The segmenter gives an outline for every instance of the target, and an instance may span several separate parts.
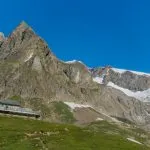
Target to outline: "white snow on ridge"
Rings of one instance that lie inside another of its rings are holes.
[[[92,106],[88,105],[78,104],[71,102],[63,102],[70,107],[70,108],[74,110],[76,108],[92,108]]]
[[[139,144],[143,144],[142,143],[131,138],[127,138],[127,140],[128,140],[135,143]]]
[[[119,86],[114,84],[115,83],[110,82],[106,85],[112,87],[121,91],[127,95],[131,97],[133,97],[139,100],[146,102],[147,102],[149,98],[150,101],[150,89],[144,91],[140,91],[134,92],[130,90],[120,87]]]
[[[127,71],[127,70],[124,69],[112,68],[111,69],[116,72],[121,74]]]
[[[90,69],[93,69],[87,66],[81,61],[75,60],[71,60],[73,61],[62,61],[63,63],[70,64],[80,63],[81,64],[86,68],[89,73],[91,73]]]
[[[4,33],[0,32],[0,41],[2,41],[6,39],[4,35]]]
[[[64,62],[69,64],[72,63],[76,63],[77,61],[78,60],[73,60],[72,61],[68,61]]]
[[[0,35],[3,39],[5,37],[3,32],[0,32]]]
[[[67,61],[63,63],[72,64],[73,64],[78,62],[84,65],[85,65],[82,61],[74,60],[70,61]]]
[[[99,84],[103,84],[103,78],[99,77],[95,77],[94,79],[93,77],[93,81],[99,83]]]
[[[112,70],[121,74],[126,72],[127,71],[131,72],[135,74],[140,75],[150,76],[150,74],[148,73],[141,72],[128,70],[115,68],[111,68]]]

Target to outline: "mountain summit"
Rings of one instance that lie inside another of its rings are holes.
[[[0,32],[0,42],[2,42],[5,38],[4,33]]]
[[[100,84],[104,84],[111,87],[115,88],[121,91],[127,95],[135,98],[145,102],[150,102],[150,74],[141,72],[134,71],[122,69],[119,69],[111,67],[105,67],[103,68],[96,68],[91,70],[92,73],[94,78],[93,80],[96,82],[98,82]]]
[[[110,82],[133,91],[146,90],[149,86],[149,77],[139,75],[135,75],[131,72],[127,72],[120,74],[112,69],[105,68],[89,70],[89,68],[80,61],[76,61],[64,62],[59,60],[51,51],[45,41],[38,36],[24,21],[10,34],[10,36],[1,43],[0,48],[0,99],[9,99],[16,97],[20,100],[23,106],[27,106],[39,111],[41,111],[43,119],[52,120],[53,115],[52,103],[60,101],[64,103],[74,110],[75,107],[79,108],[73,113],[77,120],[83,122],[96,120],[96,117],[101,116],[102,119],[110,120],[114,121],[119,120],[127,120],[148,129],[150,121],[149,112],[149,102],[144,102],[135,97],[126,94],[122,91],[114,87],[106,85]],[[96,77],[101,80],[103,78],[105,84],[100,84],[94,81]],[[88,114],[88,117],[84,116]]]

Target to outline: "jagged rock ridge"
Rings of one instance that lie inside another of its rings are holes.
[[[127,70],[120,69],[109,67],[103,67],[101,68],[96,68],[91,70],[93,76],[95,81],[100,83],[101,84],[105,84],[105,85],[113,87],[119,90],[124,92],[125,94],[129,96],[134,97],[142,101],[150,101],[150,74],[146,73],[139,72]]]
[[[67,102],[71,101],[77,103],[87,104],[91,106],[96,110],[105,114],[118,118],[125,118],[129,120],[134,122],[139,125],[148,125],[150,121],[148,113],[144,103],[134,98],[130,97],[126,95],[120,91],[110,87],[93,82],[93,76],[89,69],[83,63],[75,61],[75,62],[68,63],[58,60],[48,47],[44,40],[37,36],[35,32],[23,21],[10,35],[10,36],[3,41],[0,47],[0,98],[6,99],[12,97],[16,95],[21,97],[23,104],[34,108],[34,109],[43,111],[42,106],[46,107],[46,109],[50,109],[50,103],[53,101],[63,101]],[[50,119],[48,113],[42,117]],[[143,85],[142,89],[147,88]]]

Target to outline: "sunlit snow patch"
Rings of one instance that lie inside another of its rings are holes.
[[[127,138],[127,140],[128,140],[135,143],[139,144],[143,144],[141,143],[140,142],[135,140],[131,138]]]
[[[95,77],[94,79],[93,77],[93,81],[99,83],[99,84],[103,84],[103,78],[99,77]]]
[[[105,119],[99,118],[97,118],[96,121],[103,121]]]
[[[73,60],[69,61],[63,62],[69,64],[73,64],[78,62],[84,65],[86,65],[81,61],[76,60]]]
[[[148,73],[141,72],[128,70],[115,68],[111,68],[112,70],[121,74],[122,74],[128,71],[134,74],[148,76],[150,76],[150,74]]]
[[[3,32],[0,32],[0,35],[3,39],[5,37]]]
[[[77,104],[72,102],[63,102],[70,107],[70,108],[74,110],[76,108],[88,108],[90,107],[93,108],[89,105]]]
[[[63,102],[67,105],[73,110],[76,108],[91,108],[95,110],[92,106],[89,105],[77,104],[73,102]],[[120,122],[120,121],[106,114],[101,111],[98,111],[99,113],[105,116],[111,120],[115,122]],[[99,118],[95,119],[98,121],[102,121],[102,118],[97,117]]]
[[[71,64],[72,63],[76,63],[77,61],[78,60],[74,60],[70,61],[66,61],[65,63]]]
[[[150,100],[150,89],[147,90],[134,92],[130,90],[120,87],[119,86],[114,84],[115,83],[110,82],[106,85],[112,87],[121,91],[127,95],[131,97],[133,97],[139,100],[144,101],[146,102]]]

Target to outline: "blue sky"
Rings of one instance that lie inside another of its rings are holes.
[[[69,60],[76,59],[82,61],[91,67],[110,65],[116,67],[137,70],[146,72],[150,72],[149,59],[150,61],[150,1],[148,0],[73,0],[75,1],[67,0],[1,0],[0,19],[0,31],[4,32],[6,36],[24,19],[41,37],[45,39],[57,57],[63,60]]]

